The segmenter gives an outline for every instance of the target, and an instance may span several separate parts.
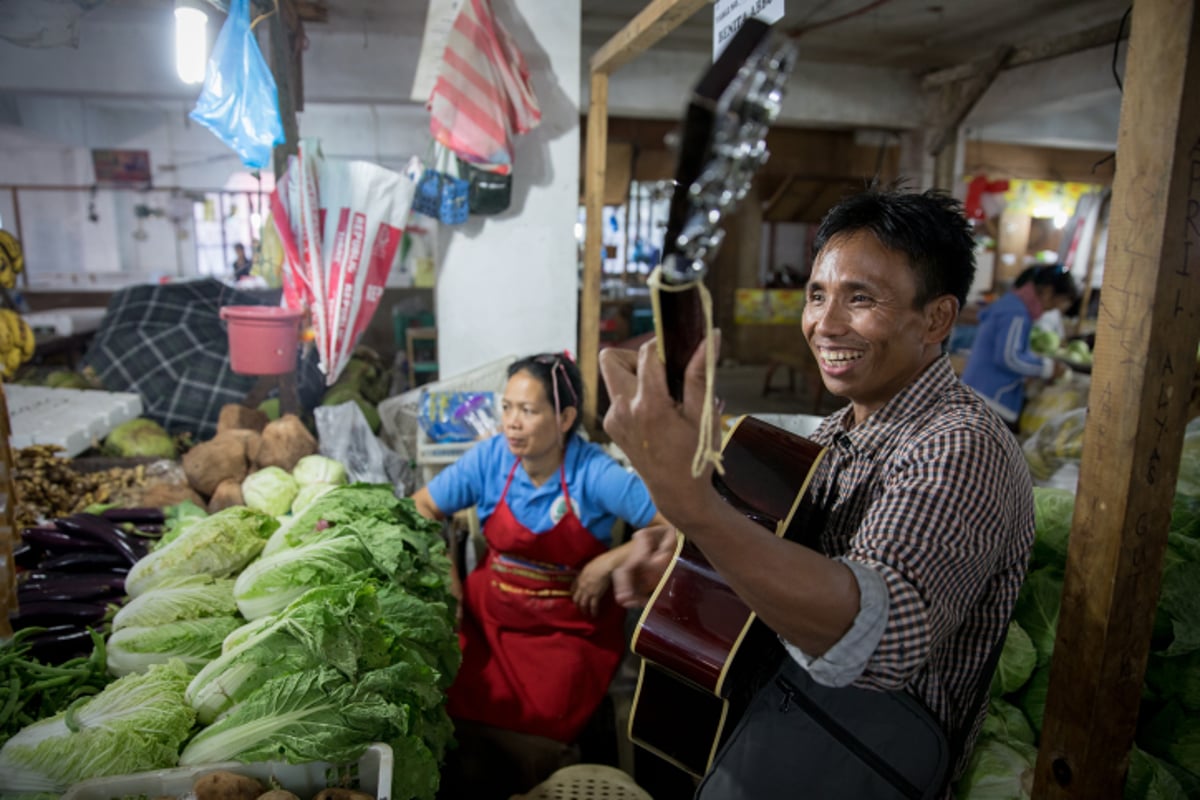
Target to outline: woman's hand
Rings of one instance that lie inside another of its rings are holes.
[[[631,540],[631,547],[622,564],[614,570],[612,578],[617,602],[628,609],[645,605],[670,564],[676,550],[677,538],[675,527],[668,525],[654,525],[635,532]]]
[[[579,573],[573,585],[573,601],[584,614],[595,619],[599,614],[602,601],[612,585],[613,563],[610,552],[597,557],[588,562]]]

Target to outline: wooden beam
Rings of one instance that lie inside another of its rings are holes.
[[[600,295],[603,249],[602,243],[604,195],[607,154],[607,132],[608,74],[593,71],[591,75],[585,166],[585,207],[586,211],[584,264],[579,316],[579,366],[584,382],[584,419],[594,440],[601,431],[600,421],[596,417],[600,376],[598,370]]]
[[[1007,69],[1064,56],[1101,46],[1111,46],[1116,42],[1121,25],[1119,20],[1113,20],[1083,31],[1016,47],[1005,65]],[[970,62],[932,72],[922,77],[922,89],[929,90],[970,78],[979,71],[979,62]],[[1122,38],[1128,36],[1128,26],[1121,34]]]
[[[1195,0],[1138,0],[1133,9],[1097,338],[1080,475],[1033,797],[1114,800],[1122,795],[1138,713],[1154,617],[1200,328],[1200,128],[1200,5]]]
[[[275,147],[273,155],[273,166],[276,179],[286,172],[288,155],[297,155],[299,135],[296,112],[303,109],[303,103],[300,48],[299,43],[303,41],[302,26],[295,11],[294,0],[279,0],[279,11],[268,18],[270,49],[270,66],[276,85],[280,114],[285,137],[285,141]]]
[[[959,126],[990,86],[1012,54],[1013,48],[1006,46],[998,48],[987,58],[979,62],[977,71],[970,77],[958,83],[943,86],[939,89],[940,97],[938,118],[933,121],[934,134],[928,146],[929,155],[937,157],[948,143],[956,138]]]
[[[596,51],[591,58],[590,67],[592,72],[608,75],[652,46],[672,31],[704,5],[709,4],[713,0],[653,0],[623,28]]]

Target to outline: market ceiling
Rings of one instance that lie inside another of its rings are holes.
[[[782,0],[787,11],[779,25],[799,35],[801,60],[898,68],[924,74],[973,61],[1004,46],[1020,47],[1045,40],[1112,29],[1129,5],[1127,0],[1023,0],[1019,3],[975,0]],[[0,37],[18,44],[49,46],[69,44],[78,16],[90,12],[111,19],[130,18],[162,5],[165,0],[0,0]],[[421,31],[428,3],[423,0],[293,0],[300,16],[308,24],[335,30]],[[582,0],[582,43],[587,52],[599,47],[647,5],[646,0]],[[657,47],[699,51],[712,50],[712,11],[704,7],[668,36]],[[272,7],[272,0],[254,0],[256,5]],[[218,7],[228,0],[208,0]]]

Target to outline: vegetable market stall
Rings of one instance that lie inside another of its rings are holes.
[[[1200,10],[1194,2],[1146,0],[1133,7],[1110,226],[1078,492],[1074,506],[1053,657],[1047,676],[1048,690],[1033,793],[1037,798],[1120,798],[1126,784],[1161,582],[1185,420],[1191,395],[1199,326],[1200,229],[1195,212],[1200,205],[1200,106],[1193,101],[1200,91]],[[585,416],[595,413],[597,396],[602,218],[609,74],[651,46],[706,3],[701,0],[655,0],[592,56],[585,173],[586,233],[579,351],[586,386]],[[1003,64],[984,65],[993,77]]]

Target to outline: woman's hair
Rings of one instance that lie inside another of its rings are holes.
[[[905,254],[917,278],[915,305],[919,309],[932,299],[948,294],[957,298],[960,307],[964,305],[975,274],[974,239],[970,224],[963,213],[961,204],[947,193],[932,189],[921,193],[905,192],[895,188],[881,190],[872,189],[845,199],[829,211],[821,223],[814,241],[814,253],[818,254],[833,237],[865,230],[871,232],[886,248]]]
[[[1027,268],[1015,280],[1014,287],[1019,287],[1031,283],[1036,287],[1050,287],[1054,295],[1068,297],[1074,302],[1078,297],[1078,288],[1068,268],[1063,263],[1043,266],[1035,266]]]
[[[582,376],[578,367],[566,352],[532,355],[515,361],[508,367],[507,374],[510,378],[519,372],[524,371],[538,380],[542,385],[550,402],[554,407],[558,416],[565,408],[574,407],[577,413],[567,436],[575,432],[582,422],[582,401],[583,389]]]

